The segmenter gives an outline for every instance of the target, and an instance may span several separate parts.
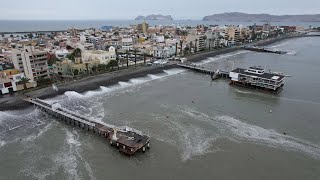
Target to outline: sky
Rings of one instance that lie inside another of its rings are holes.
[[[201,19],[205,16],[219,13],[230,12],[261,13],[265,13],[278,15],[291,14],[320,14],[320,0],[269,0],[265,1],[253,0],[26,0],[0,0],[0,19],[5,20],[80,20],[99,19],[108,20],[133,19],[139,15],[159,14],[170,15],[176,20],[197,19]]]

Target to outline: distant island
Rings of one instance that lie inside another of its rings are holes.
[[[172,20],[174,19],[170,16],[172,15],[157,15],[151,14],[153,15],[143,16],[139,16],[134,19],[136,20]]]
[[[235,21],[239,22],[243,21],[244,22],[320,22],[320,14],[297,15],[280,15],[260,14],[249,14],[237,12],[229,12],[231,13],[226,13],[216,14],[208,16],[206,16],[202,19],[205,21]]]

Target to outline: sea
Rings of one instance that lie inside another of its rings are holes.
[[[81,29],[90,28],[94,28],[99,29],[104,26],[124,27],[128,27],[129,25],[133,25],[138,24],[144,21],[128,20],[0,20],[0,32],[17,32],[40,31],[55,31],[66,30],[70,28],[77,28]],[[169,25],[190,26],[194,26],[202,24],[209,25],[221,25],[219,26],[228,25],[241,25],[246,26],[256,24],[261,25],[267,22],[244,22],[232,21],[234,22],[226,21],[211,21],[189,20],[185,20],[163,21],[150,20],[146,22],[153,26],[164,26]],[[284,25],[290,25],[301,26],[307,28],[311,26],[314,27],[320,27],[320,22],[271,22],[271,25],[277,25],[275,26]]]
[[[320,98],[319,94],[320,82],[318,75],[320,68],[320,37],[305,37],[282,41],[269,47],[288,51],[285,55],[251,52],[243,50],[204,59],[196,64],[214,69],[229,70],[236,67],[262,66],[268,71],[281,72],[291,76],[286,78],[284,90],[277,95],[229,85],[229,81],[225,78],[214,81],[206,75],[179,68],[165,70],[159,74],[150,74],[111,86],[102,86],[98,89],[82,93],[70,91],[56,97],[44,100],[50,103],[59,103],[61,106],[85,116],[110,124],[135,128],[151,136],[151,149],[144,153],[139,153],[132,157],[123,156],[102,137],[65,124],[34,107],[9,111],[0,111],[0,180],[42,180],[53,179],[70,180],[89,179],[93,180],[108,179],[152,179],[156,180],[169,179],[181,180],[185,179],[206,180],[218,179],[233,180],[258,180],[282,179],[299,180],[303,179],[320,180]]]

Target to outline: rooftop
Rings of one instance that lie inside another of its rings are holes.
[[[279,81],[285,78],[285,76],[272,73],[267,73],[259,74],[251,73],[246,71],[247,69],[238,68],[232,71],[231,72],[243,74],[255,77],[257,77],[273,80],[277,80]],[[262,68],[261,70],[263,70]]]

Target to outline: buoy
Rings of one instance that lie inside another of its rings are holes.
[[[270,110],[269,112],[272,113],[274,111]]]
[[[283,134],[286,135],[288,133],[284,132]]]

